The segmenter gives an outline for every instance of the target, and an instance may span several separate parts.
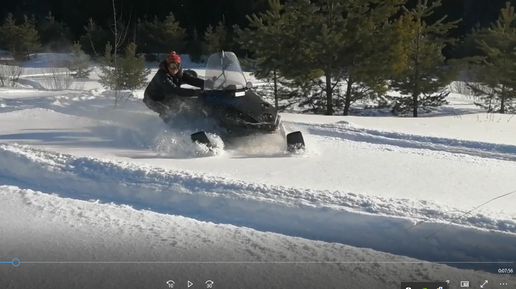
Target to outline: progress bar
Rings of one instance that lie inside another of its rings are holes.
[[[428,264],[432,263],[451,264],[514,264],[514,261],[501,261],[496,262],[482,261],[461,262],[447,261],[439,261],[431,262],[427,261],[401,262],[378,261],[376,262],[347,262],[343,261],[341,262],[337,261],[333,262],[313,262],[291,261],[266,262],[262,261],[255,262],[251,261],[24,261],[25,264]],[[21,263],[19,259],[16,258],[11,261],[4,262],[0,262],[6,264],[11,264],[16,267]]]
[[[19,259],[15,258],[11,261],[6,261],[0,262],[0,263],[5,264],[11,264],[15,267],[19,266],[21,262],[20,261]]]

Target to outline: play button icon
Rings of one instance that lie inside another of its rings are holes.
[[[192,282],[188,280],[187,283],[187,287],[189,288],[194,284]]]

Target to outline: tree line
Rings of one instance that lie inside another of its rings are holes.
[[[466,70],[470,76],[466,88],[480,99],[478,105],[491,112],[513,113],[516,88],[513,49],[516,42],[514,7],[508,2],[498,9],[499,19],[489,25],[480,26],[463,37],[451,37],[451,31],[460,27],[463,19],[451,20],[445,16],[436,18],[435,13],[443,4],[441,0],[420,0],[416,2],[405,0],[298,0],[290,1],[268,0],[264,5],[263,12],[246,14],[246,25],[228,25],[225,18],[201,31],[194,29],[189,33],[180,23],[172,12],[161,19],[157,17],[133,19],[117,14],[114,4],[110,26],[100,26],[91,18],[84,27],[84,32],[74,45],[70,44],[71,32],[65,23],[57,21],[50,12],[42,22],[26,15],[19,21],[10,13],[0,28],[0,48],[8,50],[19,59],[26,59],[32,52],[44,50],[59,51],[69,47],[80,47],[86,53],[104,61],[108,67],[113,66],[120,51],[124,51],[133,59],[138,59],[138,65],[125,65],[135,70],[140,66],[142,75],[149,73],[143,67],[143,60],[136,57],[139,52],[147,56],[147,60],[160,60],[156,53],[167,53],[171,50],[190,54],[195,61],[202,61],[205,56],[219,50],[232,50],[244,58],[246,67],[253,70],[258,78],[265,79],[272,83],[271,93],[274,97],[276,107],[284,109],[294,105],[301,107],[304,111],[329,115],[337,113],[346,115],[350,113],[351,105],[358,100],[371,99],[380,107],[389,107],[397,115],[411,114],[416,117],[423,111],[446,104],[449,84]],[[453,60],[444,56],[445,50],[461,52]],[[396,91],[398,95],[389,95],[389,91]],[[140,76],[133,75],[133,79],[144,79]]]
[[[190,36],[195,28],[199,31],[204,31],[209,24],[214,25],[224,18],[228,26],[238,25],[243,27],[247,24],[246,15],[262,12],[267,8],[267,0],[176,0],[172,1],[152,0],[144,1],[119,1],[115,2],[118,13],[128,19],[130,14],[132,19],[142,18],[146,15],[163,19],[172,11]],[[91,0],[87,1],[79,0],[58,1],[54,0],[25,0],[23,1],[3,1],[0,11],[0,19],[6,18],[8,12],[13,13],[16,18],[23,18],[23,15],[34,15],[37,21],[43,21],[48,12],[52,11],[53,15],[69,27],[72,34],[73,40],[77,40],[84,32],[83,27],[90,17],[101,26],[108,26],[112,19],[112,1],[100,0]],[[447,0],[436,10],[433,16],[437,19],[447,14],[449,20],[464,19],[450,36],[460,37],[468,33],[476,25],[486,26],[496,20],[500,9],[507,0]],[[418,0],[409,0],[406,5],[414,6]],[[515,1],[511,0],[514,6]]]
[[[478,98],[477,105],[489,112],[506,113],[516,113],[516,66],[514,50],[516,43],[516,17],[512,3],[507,1],[499,10],[499,19],[486,27],[478,27],[465,37],[459,38],[450,37],[450,31],[460,25],[461,20],[447,21],[446,16],[436,19],[433,15],[443,1],[418,0],[416,5],[408,6],[406,0],[378,0],[356,1],[321,0],[315,3],[307,0],[294,1],[283,4],[278,0],[269,0],[268,11],[248,16],[250,27],[243,29],[236,28],[237,39],[243,48],[253,53],[251,65],[257,76],[271,83],[276,106],[280,107],[280,102],[301,107],[308,112],[330,115],[337,113],[348,115],[352,104],[360,100],[373,100],[377,108],[390,108],[395,115],[411,115],[415,117],[447,103],[450,84],[461,76],[466,77],[465,92]],[[447,48],[461,51],[465,56],[452,59],[445,58],[443,51]]]

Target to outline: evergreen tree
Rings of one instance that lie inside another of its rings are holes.
[[[193,30],[191,40],[190,40],[186,49],[189,53],[190,57],[192,61],[198,63],[203,62],[203,57],[206,53],[207,49],[207,46],[197,31],[197,30],[194,26]]]
[[[103,47],[104,49],[106,44],[111,38],[111,32],[108,30],[97,25],[95,21],[91,17],[85,27],[84,25],[85,34],[80,37],[80,43],[83,50],[88,54],[96,56],[101,56],[100,54]]]
[[[88,78],[90,74],[93,69],[90,66],[90,61],[89,56],[85,54],[79,42],[75,42],[72,47],[72,56],[67,66],[74,74],[74,77],[79,78]]]
[[[145,87],[150,70],[145,65],[145,58],[136,56],[137,45],[133,42],[131,42],[125,46],[125,54],[114,63],[113,46],[109,43],[106,44],[105,53],[101,61],[103,65],[100,68],[102,73],[99,77],[99,81],[104,88],[116,91],[125,90],[133,91]]]
[[[362,24],[363,16],[366,10],[364,5],[355,1],[321,0],[315,5],[308,1],[298,1],[293,5],[287,5],[285,14],[286,31],[290,31],[286,44],[291,47],[287,52],[289,57],[286,63],[287,73],[303,82],[311,82],[318,88],[309,98],[309,103],[325,104],[325,115],[334,115],[336,102],[335,89],[340,83],[345,72],[341,69],[346,67],[351,56],[344,53],[347,48],[350,53],[359,51],[352,46],[359,44],[357,37],[358,25]],[[314,112],[320,112],[321,105],[317,105]],[[320,78],[321,73],[325,77],[323,82]],[[341,11],[346,11],[345,15]],[[299,45],[295,44],[299,41]]]
[[[27,58],[30,59],[30,54],[36,52],[41,46],[39,39],[40,37],[35,25],[35,19],[24,16],[24,21],[22,25],[21,24],[22,29],[22,33],[21,37],[23,45]]]
[[[253,53],[254,59],[252,66],[253,74],[256,78],[264,80],[273,84],[273,92],[275,107],[279,109],[279,102],[280,98],[288,98],[293,95],[288,94],[286,97],[282,97],[283,93],[280,93],[280,86],[283,76],[281,69],[281,65],[286,61],[286,53],[281,53],[285,46],[284,40],[283,21],[281,15],[284,11],[284,7],[279,0],[268,0],[269,9],[266,12],[247,16],[250,24],[250,28],[241,29],[235,25],[235,31],[239,42],[243,48]]]
[[[105,89],[116,90],[120,90],[122,87],[121,79],[120,74],[119,76],[120,71],[117,66],[118,63],[115,63],[113,55],[113,45],[109,42],[107,42],[104,51],[104,55],[99,59],[101,64],[99,68],[101,72],[99,76],[99,82]]]
[[[127,96],[126,100],[132,95],[131,93],[127,94],[121,94],[120,91],[124,89],[124,71],[122,68],[122,61],[116,54],[117,49],[110,42],[106,43],[104,56],[100,59],[101,65],[100,67],[101,73],[99,76],[99,83],[105,88],[111,90],[114,94],[114,103],[115,109],[122,97]]]
[[[476,105],[490,112],[507,113],[516,113],[516,16],[514,12],[514,6],[507,2],[506,7],[502,9],[498,20],[489,28],[474,33],[473,38],[476,40],[477,46],[485,56],[482,57],[480,63],[472,66],[472,71],[474,78],[474,82],[467,83],[474,95],[478,96],[481,102],[476,102]]]
[[[120,66],[121,88],[123,89],[132,91],[144,88],[147,84],[147,78],[150,73],[150,69],[146,68],[145,62],[145,58],[136,56],[137,45],[133,41],[125,47],[125,52],[123,57],[120,62]]]
[[[442,5],[441,0],[433,1],[430,5],[428,0],[418,0],[416,7],[410,10],[405,8],[405,13],[400,20],[404,28],[411,28],[406,43],[409,53],[409,57],[407,65],[403,70],[392,82],[392,88],[397,91],[403,96],[407,95],[410,97],[401,97],[397,98],[397,104],[395,107],[395,113],[404,113],[412,109],[413,116],[417,117],[420,108],[436,107],[447,103],[446,98],[450,92],[446,89],[450,82],[454,80],[458,74],[456,70],[449,66],[448,67],[442,52],[446,45],[454,42],[454,40],[447,37],[449,30],[455,27],[460,20],[445,22],[446,16],[432,23],[427,23],[426,19],[434,13],[436,8]]]
[[[172,50],[181,51],[185,46],[184,38],[186,37],[186,30],[180,26],[180,23],[176,19],[172,11],[165,19],[162,24],[163,34],[163,42],[165,46],[163,51],[168,53]]]
[[[309,81],[316,90],[310,95],[307,103],[314,102],[325,105],[325,114],[332,115],[335,110],[335,105],[339,105],[340,93],[339,84],[345,79],[347,83],[344,105],[344,114],[348,113],[354,94],[353,88],[356,83],[373,82],[374,77],[369,75],[384,70],[377,68],[381,65],[391,66],[389,58],[383,58],[387,63],[374,62],[370,59],[380,59],[379,54],[386,53],[373,43],[378,37],[389,17],[393,16],[404,2],[395,0],[388,1],[322,0],[313,3],[307,0],[297,0],[282,5],[278,2],[273,4],[268,12],[250,19],[251,25],[257,28],[253,40],[249,35],[246,41],[249,48],[262,45],[261,55],[264,72],[280,71],[282,76],[292,79],[292,84]],[[320,106],[315,106],[311,111],[320,112]],[[376,90],[375,84],[368,86]],[[324,75],[324,82],[320,79]]]
[[[343,114],[348,115],[352,103],[359,100],[368,99],[372,101],[377,101],[387,93],[389,89],[388,84],[392,77],[398,74],[406,64],[408,56],[408,51],[403,48],[403,31],[398,30],[400,24],[395,21],[390,20],[401,8],[406,1],[390,0],[370,1],[367,5],[367,12],[363,14],[364,19],[355,33],[357,43],[342,50],[342,56],[346,58],[344,73],[345,86]]]
[[[211,25],[208,26],[206,32],[205,30],[204,36],[205,42],[207,46],[207,53],[211,55],[213,53],[219,52],[223,50],[230,50],[230,45],[228,37],[228,29],[225,24],[224,20],[218,22],[216,26],[214,27]]]
[[[174,14],[170,13],[162,22],[155,16],[152,21],[146,19],[138,21],[136,28],[136,39],[135,43],[142,48],[141,51],[145,53],[168,53],[173,50],[178,51],[182,51],[186,44],[184,40],[186,36],[186,30],[180,26],[179,22],[175,18]]]
[[[70,31],[64,23],[56,21],[54,17],[51,12],[49,12],[42,24],[38,27],[38,31],[42,45],[46,45],[52,51],[57,52],[61,52],[68,48],[71,43],[72,36]]]
[[[36,31],[34,21],[26,16],[24,16],[24,22],[18,25],[13,15],[9,13],[0,29],[0,46],[10,52],[15,60],[19,61],[29,59],[29,54],[35,52],[40,47],[39,40],[39,36],[37,30]]]
[[[138,47],[141,53],[148,54],[160,52],[156,49],[158,45],[154,38],[152,28],[158,29],[159,22],[156,16],[151,23],[146,17],[143,20],[138,18],[135,25],[134,40]],[[148,56],[148,61],[157,61],[157,56],[156,58]]]
[[[0,47],[8,51],[12,54],[15,59],[20,60],[20,54],[23,59],[23,53],[21,47],[22,46],[19,40],[20,40],[18,36],[22,34],[22,29],[17,25],[13,16],[10,12],[5,19],[3,24],[0,28]]]

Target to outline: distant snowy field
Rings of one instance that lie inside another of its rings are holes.
[[[20,87],[0,89],[0,227],[1,261],[22,260],[19,267],[0,263],[2,277],[22,271],[24,266],[47,266],[30,262],[186,261],[235,262],[296,262],[297,269],[287,285],[293,288],[336,288],[341,281],[337,276],[346,276],[347,283],[357,288],[399,288],[399,281],[469,280],[474,285],[489,280],[514,284],[514,276],[496,274],[498,268],[516,267],[512,264],[492,263],[514,261],[516,254],[516,192],[516,120],[510,115],[487,114],[477,110],[469,97],[454,93],[449,96],[451,104],[441,109],[442,114],[418,118],[301,115],[290,113],[281,115],[289,129],[304,131],[308,149],[304,154],[289,156],[275,139],[264,138],[241,149],[229,150],[212,157],[196,157],[187,137],[198,128],[193,123],[189,132],[169,129],[140,101],[143,91],[137,91],[136,96],[115,109],[112,93],[101,88],[94,71],[89,80],[79,82],[69,90],[44,90],[50,60],[60,55],[43,54],[26,65]],[[249,284],[284,278],[284,274],[269,267],[253,279],[238,278],[254,265],[242,264],[221,270],[225,282]],[[167,276],[154,276],[157,280],[146,279],[146,285],[162,289]],[[99,286],[107,286],[109,276],[128,273],[121,268],[94,282]],[[21,281],[13,277],[1,288],[17,288]],[[152,275],[152,270],[142,266],[132,274]],[[203,74],[202,65],[187,63],[183,65]],[[270,288],[285,288],[283,284],[268,283]],[[316,267],[301,262],[327,262]],[[68,274],[55,266],[55,273]],[[82,283],[78,276],[73,282]]]

